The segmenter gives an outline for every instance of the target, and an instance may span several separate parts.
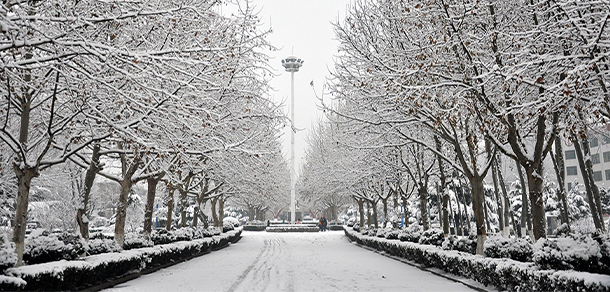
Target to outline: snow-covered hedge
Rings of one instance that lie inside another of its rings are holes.
[[[37,236],[28,237],[25,241],[25,246],[23,256],[23,260],[28,264],[35,264],[58,260],[62,259],[69,260],[75,259],[84,254],[87,249],[87,244],[80,236],[67,233],[56,234],[50,235],[46,232],[37,235]]]
[[[268,232],[318,232],[319,228],[315,226],[311,225],[295,224],[296,225],[284,224],[286,225],[281,225],[271,226],[267,227],[266,230]]]
[[[484,246],[484,253],[487,257],[498,258],[508,258],[519,261],[524,262],[532,261],[533,249],[533,245],[529,239],[530,238],[520,238],[516,237],[506,238],[497,234],[497,236],[491,237],[486,240]]]
[[[16,268],[9,268],[6,272],[6,276],[0,278],[0,290],[46,290],[78,290],[97,285],[111,280],[168,264],[180,261],[207,253],[212,250],[225,246],[230,242],[234,242],[241,237],[241,228],[218,236],[190,241],[184,241],[144,248],[135,249],[114,253],[88,256],[78,260],[67,261],[65,260],[34,265],[29,265]]]
[[[349,239],[358,243],[384,252],[391,255],[407,259],[427,267],[435,267],[450,273],[475,280],[485,285],[493,285],[501,290],[516,291],[610,291],[610,276],[606,275],[572,271],[541,270],[533,263],[525,263],[508,259],[485,258],[481,256],[455,251],[450,251],[431,245],[424,245],[408,242],[365,236],[346,228],[345,233]]]
[[[610,235],[606,234],[595,233],[593,234],[579,234],[562,237],[555,239],[540,239],[534,246],[533,260],[541,269],[555,269],[566,270],[571,269],[584,272],[601,273],[610,275]]]
[[[443,242],[441,246],[445,250],[454,250],[471,254],[475,254],[476,250],[476,235],[472,234],[467,237],[461,236],[449,235]]]

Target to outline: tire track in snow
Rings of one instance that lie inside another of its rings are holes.
[[[265,240],[263,248],[261,250],[254,260],[244,271],[233,284],[227,291],[228,292],[234,292],[244,281],[250,272],[258,263],[262,257],[264,253],[268,251],[267,245],[269,244],[267,239]]]
[[[292,279],[287,277],[283,271],[282,263],[287,256],[286,249],[287,244],[283,238],[271,237],[273,238],[265,239],[263,247],[255,259],[244,271],[226,292],[245,291],[267,291],[271,282],[272,284],[280,286],[272,287],[272,290],[293,291]],[[247,287],[241,287],[244,282],[249,283]],[[291,281],[282,287],[286,280]]]

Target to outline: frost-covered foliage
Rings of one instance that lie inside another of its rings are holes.
[[[123,248],[124,250],[128,250],[138,248],[148,247],[152,247],[154,244],[152,240],[148,239],[141,235],[136,233],[130,233],[126,234],[124,239]]]
[[[0,274],[4,272],[8,268],[13,266],[17,261],[17,256],[15,252],[15,244],[9,240],[6,236],[0,236]]]
[[[419,242],[420,236],[421,238],[421,233],[423,228],[420,225],[416,224],[411,224],[400,233],[399,238],[402,241],[407,241],[416,243]]]
[[[239,227],[240,225],[239,220],[237,218],[231,217],[224,217],[223,220],[223,222],[227,222],[232,224],[235,227]]]
[[[472,254],[476,254],[476,235],[470,235],[467,237],[461,236],[449,235],[443,242],[441,246],[444,250],[455,250]]]
[[[357,222],[353,224],[352,229],[357,232],[360,232],[360,224]]]
[[[233,222],[227,221],[223,221],[223,228],[222,232],[228,232],[234,230],[235,227]]]
[[[391,229],[393,230],[386,231],[386,237],[384,238],[391,240],[395,240],[399,239],[399,234],[400,236],[401,231],[396,229]]]
[[[593,233],[595,234],[574,234],[570,236],[553,239],[540,239],[534,246],[533,261],[542,269],[573,270],[586,272],[610,274],[610,236],[606,234]]]
[[[49,235],[45,232],[39,235],[28,237],[25,242],[25,246],[23,258],[26,263],[33,264],[59,260],[61,259],[70,260],[75,259],[84,254],[87,249],[87,244],[80,236],[68,233],[63,233],[56,235]]]
[[[487,286],[491,285],[503,291],[610,291],[610,280],[607,276],[573,271],[564,272],[541,270],[532,263],[523,263],[507,259],[501,259],[487,258],[476,255],[471,255],[440,249],[434,246],[430,246],[366,236],[345,229],[345,233],[351,240],[394,256],[401,257],[428,267],[434,267],[455,275],[475,280]]]
[[[122,249],[115,241],[111,239],[101,238],[93,238],[88,241],[88,248],[87,255],[93,255],[105,253],[118,252],[122,250]]]
[[[430,229],[425,231],[421,234],[421,235],[418,241],[421,244],[427,244],[431,245],[440,246],[442,245],[444,240],[445,240],[443,231],[439,229]]]
[[[241,229],[213,238],[209,238],[171,244],[166,246],[124,251],[112,254],[88,256],[78,260],[70,261],[60,261],[8,269],[5,276],[0,276],[0,291],[9,291],[21,289],[28,291],[74,291],[83,289],[99,283],[104,283],[114,279],[119,279],[135,272],[149,270],[165,264],[208,253],[212,249],[227,246],[229,242],[234,242],[241,237]]]
[[[498,235],[487,239],[484,245],[484,252],[485,256],[493,258],[508,258],[523,262],[532,261],[533,245],[529,238],[522,238],[516,237],[506,238]]]

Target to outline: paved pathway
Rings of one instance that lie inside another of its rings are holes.
[[[250,232],[244,231],[240,241],[226,248],[121,284],[106,291],[167,291],[172,292],[187,291],[377,291],[474,291],[463,285],[359,247],[349,242],[342,232],[338,231],[319,233],[282,233]]]

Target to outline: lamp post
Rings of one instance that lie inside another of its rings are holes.
[[[290,172],[291,198],[290,208],[291,214],[291,223],[295,223],[296,202],[295,185],[295,179],[296,175],[295,170],[295,161],[294,138],[296,129],[294,126],[294,73],[298,72],[304,61],[293,56],[290,56],[285,59],[281,60],[282,64],[286,71],[291,73],[291,120],[292,124],[291,131],[291,168]]]

